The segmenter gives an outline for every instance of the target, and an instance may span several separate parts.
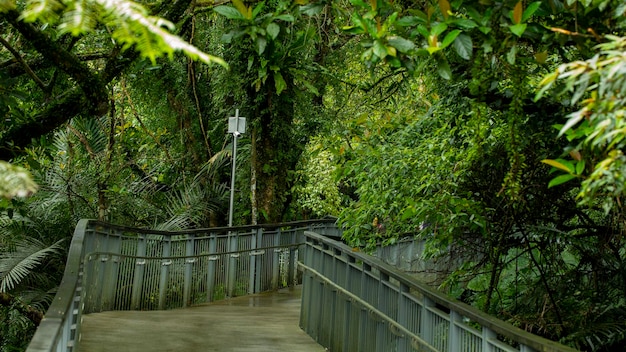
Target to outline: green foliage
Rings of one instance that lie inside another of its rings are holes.
[[[601,204],[607,212],[614,210],[621,211],[620,199],[624,194],[626,159],[622,152],[626,144],[626,123],[624,119],[626,104],[622,89],[626,81],[626,60],[624,56],[626,49],[626,37],[607,36],[607,42],[597,46],[598,53],[590,59],[563,64],[553,73],[546,76],[542,82],[544,86],[537,97],[543,96],[547,90],[561,82],[564,87],[562,93],[571,93],[571,105],[581,105],[581,109],[570,114],[566,123],[560,127],[559,136],[566,136],[568,141],[577,143],[569,148],[570,160],[549,160],[545,162],[567,173],[556,177],[550,184],[555,185],[576,177],[584,178],[579,196],[581,205]]]
[[[24,168],[8,163],[4,161],[0,161],[0,198],[24,197],[33,193],[37,190],[37,186],[33,180],[29,172]]]
[[[300,161],[301,165],[297,172],[297,180],[295,185],[292,190],[298,207],[305,217],[320,218],[329,215],[337,215],[341,208],[341,197],[336,183],[334,177],[336,166],[333,156],[329,151],[322,150],[321,144],[316,145],[311,143]]]
[[[204,53],[172,33],[175,29],[173,24],[165,19],[149,15],[145,7],[133,1],[125,0],[81,0],[64,2],[39,0],[31,0],[26,2],[21,17],[25,22],[33,22],[40,21],[44,23],[57,25],[60,34],[70,33],[74,36],[80,36],[96,30],[98,22],[106,25],[111,31],[112,38],[121,43],[125,49],[133,47],[140,52],[142,56],[151,60],[154,64],[158,58],[165,56],[173,58],[173,52],[180,51],[189,57],[207,63],[217,63],[223,66],[227,67],[226,63],[220,58]],[[14,1],[4,1],[0,11],[8,11],[17,9]]]

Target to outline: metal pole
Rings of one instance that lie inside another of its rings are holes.
[[[232,169],[231,174],[231,184],[230,195],[229,210],[229,214],[228,227],[232,227],[233,221],[233,208],[234,202],[235,180],[236,164],[237,144],[237,140],[240,132],[234,132],[233,135]],[[238,116],[238,109],[237,114]]]

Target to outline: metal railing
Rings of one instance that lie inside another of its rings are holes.
[[[346,351],[364,352],[369,351],[449,351],[453,352],[522,351],[576,351],[570,348],[532,334],[488,315],[474,308],[450,298],[376,258],[357,251],[341,243],[312,232],[305,232],[306,242],[298,267],[304,271],[300,326],[319,343],[333,352]]]
[[[176,308],[214,301],[222,298],[268,291],[292,285],[302,280],[295,267],[298,256],[298,246],[303,243],[305,230],[334,235],[338,233],[334,219],[324,219],[281,224],[188,230],[170,232],[126,227],[90,220],[81,220],[77,225],[71,244],[62,282],[54,299],[29,346],[27,352],[54,351],[76,351],[80,335],[81,315],[98,311],[135,309],[148,310]]]

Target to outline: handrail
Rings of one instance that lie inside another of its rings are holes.
[[[312,303],[304,302],[311,290],[306,286],[316,281],[333,287],[330,291],[338,292],[355,302],[361,300],[361,306],[372,303],[362,297],[368,295],[373,300],[380,295],[396,295],[392,299],[404,300],[398,305],[416,302],[422,315],[426,314],[430,307],[437,308],[442,315],[447,315],[440,310],[449,310],[454,319],[450,318],[451,324],[457,327],[462,324],[460,316],[490,331],[490,339],[494,339],[496,334],[514,341],[527,348],[538,351],[570,352],[576,350],[528,332],[489,315],[475,308],[451,298],[376,258],[354,250],[345,244],[315,233],[307,231],[305,235],[306,239],[305,253],[300,266],[312,280],[304,280],[301,324],[305,330],[313,331],[317,335],[318,341],[322,338],[334,343],[339,343],[328,338],[333,332],[323,331],[321,325],[305,321],[314,313],[306,312],[306,305]],[[367,279],[373,279],[375,287],[365,287]],[[350,274],[360,276],[354,280],[349,279]],[[314,318],[322,318],[325,313],[318,313]],[[328,290],[321,290],[326,293],[325,299],[329,301]],[[382,320],[393,319],[385,315]],[[353,287],[357,281],[359,287]],[[348,290],[349,296],[343,293]],[[329,317],[334,313],[326,313]],[[331,292],[331,297],[337,294]],[[430,347],[428,344],[421,347]],[[354,296],[361,297],[356,300]],[[417,331],[412,332],[419,335]]]
[[[177,304],[184,306],[198,301],[207,302],[215,299],[214,290],[220,286],[225,296],[269,290],[293,284],[299,278],[295,269],[295,259],[298,246],[303,243],[303,231],[315,229],[333,234],[337,232],[335,225],[336,219],[327,219],[300,221],[278,224],[270,224],[171,231],[164,231],[129,227],[85,219],[78,222],[71,242],[63,278],[56,295],[28,347],[27,352],[74,351],[78,350],[82,314],[101,310],[138,308],[143,309],[159,309]],[[174,292],[170,280],[177,280],[176,285],[185,287]],[[243,273],[234,272],[237,266],[243,266],[247,271]],[[158,302],[156,306],[150,301],[156,293]],[[202,287],[196,287],[199,281],[203,282]],[[172,301],[171,295],[178,295]]]
[[[52,302],[44,317],[40,323],[34,336],[30,343],[27,351],[32,352],[40,352],[67,349],[67,346],[62,346],[61,339],[62,328],[68,324],[74,324],[77,322],[70,320],[72,317],[72,311],[75,294],[79,291],[84,247],[83,245],[86,231],[89,220],[84,219],[79,221],[75,229],[69,250],[65,269],[62,281]]]
[[[98,226],[105,226],[110,229],[133,232],[139,234],[162,235],[166,236],[183,235],[206,233],[221,233],[236,232],[257,229],[274,229],[284,227],[296,227],[320,224],[335,224],[338,219],[331,217],[327,217],[320,219],[304,220],[273,224],[244,225],[228,227],[227,226],[219,227],[198,228],[175,230],[160,230],[145,228],[139,228],[128,226],[109,223],[96,220],[89,220],[90,225]]]

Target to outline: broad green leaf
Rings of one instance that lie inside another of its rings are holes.
[[[420,24],[424,24],[428,22],[424,19],[416,16],[407,16],[399,19],[394,23],[396,26],[405,27],[414,26]]]
[[[264,52],[267,45],[267,40],[263,37],[257,37],[255,43],[256,43],[257,53],[260,55]]]
[[[585,167],[585,162],[583,159],[576,164],[576,173],[577,175],[581,175],[584,171]]]
[[[525,31],[527,26],[527,24],[523,23],[518,23],[509,27],[512,33],[519,37],[521,37]]]
[[[431,28],[430,33],[432,35],[438,36],[445,31],[448,27],[449,26],[445,23],[442,22],[438,23]]]
[[[568,174],[564,174],[559,176],[558,176],[551,180],[548,185],[548,188],[554,187],[555,186],[560,185],[573,179],[577,177],[574,175]]]
[[[466,29],[470,29],[478,27],[478,25],[475,21],[468,19],[461,18],[453,21],[452,23],[461,28]]]
[[[452,75],[450,67],[446,59],[445,58],[441,58],[437,60],[437,71],[439,75],[443,78],[447,80],[451,79]]]
[[[470,60],[473,54],[473,45],[471,37],[465,34],[461,34],[454,40],[453,47],[458,55],[462,58],[466,60]]]
[[[224,5],[221,5],[214,8],[214,11],[224,16],[229,19],[238,19],[242,20],[246,18],[236,9],[232,7]]]
[[[276,19],[282,20],[288,22],[294,22],[295,20],[294,16],[293,16],[289,14],[284,14],[276,17]]]
[[[276,91],[279,96],[287,87],[287,84],[284,79],[280,71],[275,71],[273,75],[274,78]]]
[[[276,39],[276,38],[280,32],[280,26],[277,24],[273,22],[267,25],[266,31],[272,39]]]
[[[399,51],[403,53],[409,52],[409,51],[413,50],[416,46],[413,42],[404,38],[400,37],[391,37],[388,39],[388,43]]]
[[[530,4],[528,6],[524,11],[522,17],[522,22],[526,22],[538,9],[541,5],[541,1],[537,1]]]
[[[441,45],[442,48],[445,48],[451,44],[457,37],[461,32],[461,30],[457,30],[454,30],[447,33],[442,42]]]
[[[387,56],[388,52],[386,47],[380,40],[376,40],[374,43],[373,50],[375,55],[382,59],[383,59]]]
[[[558,159],[554,160],[550,159],[543,159],[545,160],[541,160],[541,162],[547,164],[556,168],[572,174],[574,173],[575,169],[574,165],[570,162],[562,159]]]

